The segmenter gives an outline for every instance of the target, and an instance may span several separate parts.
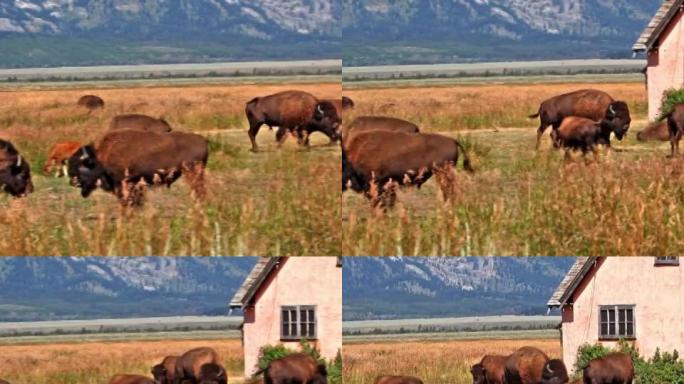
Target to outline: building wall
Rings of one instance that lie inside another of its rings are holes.
[[[663,92],[668,89],[673,88],[681,88],[684,84],[684,27],[682,24],[682,10],[678,15],[674,17],[669,26],[661,35],[659,49],[648,52],[648,66],[647,71],[649,114],[649,120],[655,120],[659,113]]]
[[[569,370],[574,370],[577,348],[586,343],[593,344],[598,343],[599,327],[599,305],[635,305],[634,313],[636,336],[635,344],[642,356],[652,357],[658,347],[663,351],[684,351],[684,286],[684,266],[654,266],[655,257],[612,257],[600,259],[599,267],[587,275],[574,294],[574,306],[563,308],[562,319],[563,358]],[[614,346],[616,342],[601,342],[607,346]]]
[[[334,359],[342,346],[342,268],[337,267],[337,257],[293,257],[283,258],[276,273],[272,273],[255,296],[255,306],[245,311],[244,331],[245,376],[251,376],[257,364],[259,349],[266,344],[272,345],[280,343],[280,307],[290,305],[317,305],[317,332],[318,340],[313,343],[325,358]],[[288,347],[298,350],[299,342],[281,342]]]

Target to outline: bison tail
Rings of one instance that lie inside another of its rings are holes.
[[[537,113],[530,115],[528,115],[528,118],[533,119],[538,118],[540,116],[540,112],[537,112]]]
[[[474,173],[474,169],[472,167],[471,162],[464,147],[457,141],[455,141],[456,144],[460,150],[463,154],[463,169],[470,173]]]

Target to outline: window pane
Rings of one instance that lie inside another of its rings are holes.
[[[625,334],[625,323],[623,322],[619,322],[618,325],[618,334],[622,336],[626,335]]]
[[[297,322],[297,311],[295,310],[291,310],[291,321],[293,322]]]
[[[608,324],[606,323],[601,323],[601,336],[604,336],[608,335]]]
[[[307,316],[307,311],[303,309],[301,310],[300,311],[300,318],[302,322],[304,322],[308,321]]]
[[[629,336],[634,336],[634,330],[633,323],[627,323],[626,328],[626,335]]]
[[[626,312],[627,321],[633,322],[633,309],[627,309]]]
[[[303,336],[307,336],[308,334],[308,324],[306,323],[301,323],[301,335]]]
[[[609,321],[612,322],[616,321],[615,320],[615,310],[609,310],[608,313],[609,317]]]
[[[309,328],[309,332],[308,336],[311,337],[315,337],[315,324],[313,323],[311,323]]]
[[[297,331],[295,322],[290,325],[290,336],[297,336]]]
[[[611,335],[612,336],[616,334],[615,329],[615,323],[610,323],[609,326],[609,335]]]
[[[289,327],[287,323],[283,322],[282,327],[282,336],[289,336]]]
[[[283,310],[282,313],[283,318],[283,322],[289,322],[289,311],[287,310]]]
[[[625,317],[626,311],[625,309],[620,309],[618,313],[618,318],[620,322],[624,322],[625,321]]]
[[[601,310],[601,322],[607,322],[608,319],[607,310]]]

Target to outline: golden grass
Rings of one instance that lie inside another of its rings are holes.
[[[189,349],[204,346],[212,347],[218,352],[229,375],[229,383],[242,383],[243,369],[243,353],[240,340],[213,340],[171,341],[102,342],[67,343],[61,344],[2,345],[0,357],[1,377],[14,384],[106,384],[113,375],[120,373],[139,374],[151,377],[150,368],[169,355],[178,355]]]
[[[344,344],[344,357],[343,380],[345,384],[372,384],[375,377],[382,375],[406,375],[419,377],[427,384],[472,384],[472,377],[469,372],[470,366],[478,362],[484,355],[491,354],[508,355],[523,346],[533,346],[545,351],[551,358],[558,358],[561,354],[561,346],[557,340],[478,340],[474,341],[450,341],[438,342],[420,341]]]

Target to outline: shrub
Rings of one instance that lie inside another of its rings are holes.
[[[663,94],[660,111],[658,121],[663,119],[672,112],[674,105],[681,103],[684,103],[684,89],[667,89]]]
[[[578,349],[578,353],[576,362],[574,368],[574,372],[580,373],[586,368],[590,361],[602,357],[611,352],[611,350],[601,344],[582,344]]]

